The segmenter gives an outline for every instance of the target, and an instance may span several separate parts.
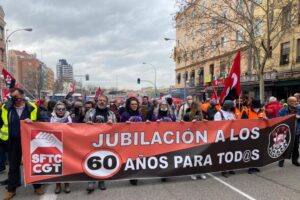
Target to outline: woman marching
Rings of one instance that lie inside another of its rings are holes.
[[[205,120],[204,119],[202,109],[202,104],[200,102],[194,101],[193,102],[190,107],[190,108],[187,109],[187,113],[183,116],[183,120],[187,122],[192,122],[203,121],[207,121]],[[207,178],[205,174],[201,174],[199,175],[200,179],[205,179]],[[198,177],[196,175],[192,175],[191,178],[193,180],[197,180]]]
[[[139,102],[137,98],[133,97],[132,97],[128,99],[127,98],[126,105],[126,110],[121,116],[121,122],[131,123],[138,122],[142,122],[146,120],[144,119],[143,119],[142,115],[139,110]],[[132,185],[136,185],[138,184],[138,180],[134,179],[135,180],[130,180],[130,182]]]
[[[50,119],[50,123],[72,123],[72,120],[70,114],[66,109],[66,105],[64,103],[60,102],[57,102],[55,106],[53,111],[52,116]],[[61,188],[61,183],[56,183],[55,195],[61,193],[62,187]],[[70,187],[70,183],[65,183],[64,186],[64,191],[65,193],[69,193],[71,192]]]

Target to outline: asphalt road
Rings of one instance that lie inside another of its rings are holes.
[[[77,200],[82,199],[87,200],[91,199],[112,200],[114,199],[127,200],[137,199],[142,200],[155,199],[159,200],[170,199],[182,200],[201,199],[213,199],[236,200],[248,199],[275,200],[300,200],[300,167],[296,167],[289,162],[291,161],[286,161],[284,168],[279,168],[275,163],[261,169],[259,174],[249,175],[246,170],[237,171],[237,175],[232,175],[228,178],[222,177],[219,173],[209,174],[206,180],[192,180],[188,177],[184,177],[170,178],[165,184],[159,180],[140,180],[138,186],[131,186],[128,181],[123,181],[107,182],[107,190],[103,191],[97,189],[94,193],[87,195],[86,189],[87,183],[77,183],[71,184],[72,193],[67,194],[54,195],[54,185],[49,185],[45,186],[46,194],[41,197],[34,195],[32,187],[26,188],[22,186],[17,190],[17,194],[14,199],[32,200],[36,199],[59,200]],[[5,188],[1,185],[0,189],[1,199],[3,198],[6,192]],[[0,181],[7,177],[7,173],[0,174]]]

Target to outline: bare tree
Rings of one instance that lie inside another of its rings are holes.
[[[258,76],[260,90],[259,91],[261,101],[263,102],[265,97],[264,74],[266,68],[272,69],[275,64],[278,66],[280,62],[274,63],[274,56],[272,53],[280,44],[284,36],[291,33],[295,33],[298,20],[299,1],[295,0],[177,0],[176,2],[179,8],[176,18],[177,28],[184,28],[189,38],[194,37],[195,30],[202,32],[199,41],[196,41],[197,46],[208,47],[215,50],[220,48],[225,43],[229,44],[230,50],[226,50],[231,51],[243,48],[247,50],[248,62],[248,72],[256,71]],[[219,55],[225,54],[226,51],[218,50]],[[203,55],[204,48],[197,50]],[[180,51],[175,53],[180,55]],[[227,37],[221,37],[227,34]],[[190,50],[195,52],[195,49]]]

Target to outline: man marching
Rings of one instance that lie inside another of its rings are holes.
[[[2,111],[0,121],[1,126],[0,135],[0,139],[4,141],[8,141],[8,155],[9,165],[7,194],[4,200],[9,200],[13,198],[16,194],[16,189],[20,186],[21,180],[21,174],[20,170],[22,155],[21,142],[21,138],[20,121],[23,120],[28,123],[31,123],[38,120],[38,107],[33,103],[25,101],[24,91],[20,89],[14,89],[11,95],[13,100],[6,103],[2,105]],[[38,195],[43,195],[44,192],[40,185],[34,183],[34,192]]]

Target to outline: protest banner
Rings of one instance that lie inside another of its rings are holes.
[[[295,115],[267,120],[243,120],[208,122],[137,123],[99,124],[74,124],[36,123],[28,124],[22,121],[22,145],[25,179],[26,184],[41,183],[83,181],[100,180],[111,180],[134,179],[179,176],[255,167],[261,167],[280,160],[290,157],[295,137]]]

